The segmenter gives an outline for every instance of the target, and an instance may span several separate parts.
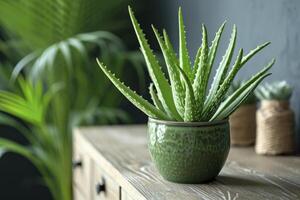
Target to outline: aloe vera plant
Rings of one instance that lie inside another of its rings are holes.
[[[285,81],[277,81],[279,82],[267,83],[257,88],[256,92],[255,90],[255,94],[259,100],[274,100],[285,101],[289,100],[292,94],[292,87]]]
[[[161,68],[161,67],[147,41],[147,40],[130,7],[129,8],[129,14],[143,54],[146,62],[149,74],[153,82],[150,86],[150,92],[154,105],[153,105],[130,89],[113,74],[104,64],[97,60],[100,67],[105,74],[126,98],[147,115],[152,118],[167,120],[184,121],[188,122],[199,121],[208,121],[221,120],[227,118],[253,91],[263,79],[270,75],[269,70],[273,65],[276,60],[273,59],[259,72],[249,79],[245,83],[229,96],[226,95],[238,71],[257,53],[270,44],[269,42],[260,45],[244,56],[243,49],[240,49],[237,57],[231,69],[229,70],[234,52],[237,34],[237,30],[234,25],[228,47],[222,60],[218,67],[210,89],[208,88],[208,84],[221,36],[226,24],[225,21],[219,29],[210,46],[208,44],[208,35],[205,25],[202,25],[202,42],[192,66],[186,42],[185,29],[181,9],[179,8],[178,16],[179,26],[179,55],[177,56],[165,30],[163,30],[163,36],[152,26],[154,32],[160,46],[167,67],[169,78],[169,82]]]

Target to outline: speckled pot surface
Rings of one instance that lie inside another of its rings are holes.
[[[160,174],[167,180],[179,183],[200,183],[210,181],[218,175],[222,168],[227,158],[230,147],[230,132],[228,120],[213,122],[176,122],[156,120],[149,118],[148,125],[148,145],[152,159]]]

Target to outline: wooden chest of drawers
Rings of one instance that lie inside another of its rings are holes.
[[[162,179],[154,167],[147,149],[146,136],[146,126],[108,126],[104,127],[95,127],[79,128],[74,131],[74,153],[73,164],[74,200],[144,200],[148,199],[155,200],[173,200],[220,199],[224,200],[243,199],[270,199],[274,200],[279,199],[300,199],[300,158],[296,156],[276,157],[265,157],[256,155],[253,151],[253,148],[232,148],[230,152],[228,160],[220,174],[215,181],[206,184],[190,185],[170,183]]]

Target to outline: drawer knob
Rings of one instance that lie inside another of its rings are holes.
[[[72,165],[74,169],[77,168],[82,167],[83,164],[82,161],[78,160],[80,161],[73,161]]]
[[[96,192],[98,195],[104,192],[105,192],[106,189],[105,182],[104,178],[102,178],[102,181],[97,183],[96,186]]]

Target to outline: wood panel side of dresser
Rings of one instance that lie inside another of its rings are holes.
[[[113,190],[117,192],[116,187],[121,188],[122,194],[117,194],[121,197],[119,198],[122,199],[121,195],[126,193],[126,198],[133,197],[129,199],[132,200],[132,199],[141,200],[146,200],[146,199],[122,174],[118,169],[104,157],[98,147],[104,142],[107,142],[102,140],[103,136],[103,133],[99,133],[99,137],[97,137],[97,141],[93,141],[93,143],[98,145],[92,145],[81,130],[82,129],[76,129],[75,128],[74,133],[76,140],[80,140],[85,151],[87,155],[91,158],[92,161],[96,166],[93,167],[103,170],[97,174],[103,174],[103,172],[105,173],[107,177],[110,177],[110,183],[114,182],[116,186],[113,186]],[[95,187],[93,184],[91,187],[90,185],[92,192],[92,197]],[[114,155],[116,152],[111,151]],[[94,130],[95,131],[97,131],[99,127]],[[93,176],[95,176],[95,172],[94,171]],[[88,129],[92,129],[94,128],[90,128]],[[115,144],[110,144],[113,145]],[[94,184],[96,183],[91,183]]]

